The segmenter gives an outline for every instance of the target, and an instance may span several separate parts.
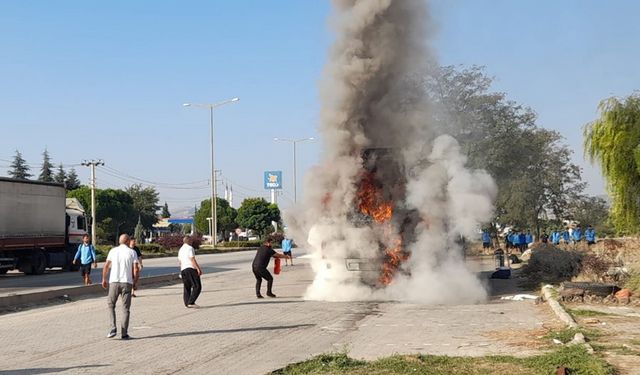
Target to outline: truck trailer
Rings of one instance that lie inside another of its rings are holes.
[[[82,236],[87,233],[87,222],[83,207],[77,199],[67,199],[65,185],[37,181],[13,179],[0,177],[0,274],[16,269],[27,274],[42,274],[48,268],[60,267],[64,270],[76,270],[77,266],[73,266],[73,258],[78,246],[82,241]]]

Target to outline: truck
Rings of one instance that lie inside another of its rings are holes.
[[[66,188],[61,184],[0,177],[0,274],[16,269],[26,274],[35,275],[44,273],[47,268],[59,267],[67,271],[77,270],[77,266],[73,264],[73,259],[78,246],[82,241],[83,235],[87,234],[88,224],[83,207],[76,198],[66,198]]]

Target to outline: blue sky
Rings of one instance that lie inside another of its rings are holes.
[[[18,148],[37,171],[43,149],[47,147],[55,163],[78,164],[82,159],[102,158],[110,169],[98,170],[98,184],[102,187],[121,187],[133,184],[132,176],[149,181],[176,184],[190,182],[178,189],[163,184],[158,190],[174,211],[193,206],[209,194],[202,182],[209,174],[208,112],[181,107],[183,102],[213,102],[240,96],[240,102],[220,108],[216,113],[216,167],[222,170],[222,181],[233,184],[236,207],[245,196],[268,196],[262,188],[263,170],[283,170],[285,189],[281,202],[285,207],[291,199],[291,146],[271,141],[273,137],[299,138],[317,135],[319,104],[317,87],[333,36],[327,23],[331,5],[324,1],[108,1],[0,1],[0,176]],[[640,86],[638,37],[640,5],[633,1],[556,1],[436,0],[432,5],[437,32],[432,44],[442,64],[483,65],[496,80],[494,89],[507,92],[509,97],[536,110],[540,125],[560,131],[575,151],[575,161],[584,167],[590,193],[601,194],[604,188],[599,173],[582,160],[581,126],[595,118],[598,100],[611,95],[627,95]],[[321,142],[301,144],[298,151],[298,177],[319,159]],[[88,179],[88,168],[77,166],[82,182]]]

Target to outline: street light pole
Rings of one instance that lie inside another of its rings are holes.
[[[274,141],[288,142],[293,145],[293,179],[294,199],[294,203],[297,203],[297,176],[296,153],[296,147],[297,143],[307,141],[312,141],[316,138],[312,137],[307,138],[297,139],[274,138]]]
[[[95,198],[96,180],[96,176],[95,172],[96,166],[104,166],[104,162],[101,160],[94,160],[86,161],[86,160],[81,163],[82,166],[91,166],[90,173],[91,201],[91,214],[92,218],[91,229],[91,235],[92,243],[95,247],[97,241],[96,232],[96,224],[97,226],[96,217],[96,203]]]
[[[213,227],[210,232],[212,238],[213,246],[215,247],[217,240],[217,202],[216,197],[217,193],[215,168],[214,147],[214,109],[226,104],[236,102],[240,99],[236,97],[231,99],[216,103],[210,104],[200,104],[184,103],[183,107],[189,107],[208,108],[210,112],[210,145],[211,167],[211,177],[210,181],[211,185],[211,219],[213,222]]]

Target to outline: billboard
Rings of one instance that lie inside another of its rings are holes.
[[[265,171],[264,174],[264,189],[282,189],[282,171]]]

